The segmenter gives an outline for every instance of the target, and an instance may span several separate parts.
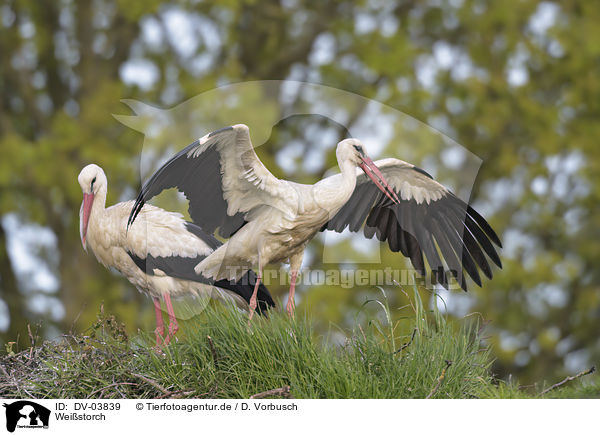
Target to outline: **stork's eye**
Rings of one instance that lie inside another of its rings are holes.
[[[353,145],[354,149],[360,153],[361,154],[363,154],[363,150],[361,146],[355,145]]]
[[[91,187],[93,190],[93,186],[96,180],[96,177],[94,177],[91,182]]]

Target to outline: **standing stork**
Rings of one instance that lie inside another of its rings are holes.
[[[319,231],[330,230],[340,232],[347,228],[356,233],[364,226],[364,235],[371,239],[375,234],[380,241],[387,240],[391,250],[407,256],[420,274],[425,275],[424,253],[437,282],[448,288],[447,270],[454,276],[463,289],[467,289],[464,271],[480,286],[479,267],[489,279],[493,275],[485,254],[501,268],[500,259],[493,245],[502,246],[499,238],[483,217],[420,168],[398,159],[389,158],[373,162],[367,155],[361,142],[356,139],[345,139],[337,144],[336,155],[341,173],[326,178],[311,186],[278,179],[269,172],[256,155],[246,125],[238,124],[208,134],[186,147],[167,162],[145,183],[131,211],[128,225],[132,225],[144,203],[165,189],[175,187],[188,197],[190,217],[208,232],[218,231],[219,236],[230,239],[195,266],[195,272],[212,279],[238,279],[244,271],[256,266],[260,283],[264,265],[281,262],[290,262],[291,282],[287,307],[288,314],[293,315],[295,283],[307,242]],[[250,301],[250,319],[256,304],[257,283]]]
[[[256,289],[249,283],[255,280],[254,271],[247,271],[240,275],[239,282],[228,280],[210,280],[194,273],[194,266],[205,258],[221,245],[219,241],[196,225],[185,221],[179,213],[172,213],[151,205],[146,205],[137,210],[145,224],[127,230],[127,218],[133,206],[133,201],[124,202],[105,208],[107,189],[107,179],[103,170],[95,164],[90,164],[81,171],[78,178],[83,194],[83,200],[80,211],[80,235],[84,249],[91,248],[99,262],[108,267],[113,267],[123,274],[137,289],[151,296],[154,303],[157,327],[155,331],[157,348],[162,344],[167,345],[178,330],[178,326],[170,296],[202,295],[211,294],[214,289],[220,297],[232,299],[242,306],[249,303],[252,293],[256,298]],[[267,289],[262,284],[258,290],[258,305],[261,312],[275,305]],[[164,299],[169,319],[168,333],[163,340],[164,326],[160,303],[160,299]]]

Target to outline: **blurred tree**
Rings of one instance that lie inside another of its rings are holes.
[[[102,299],[136,326],[134,294],[128,289],[130,303],[122,304],[124,288],[130,288],[100,267],[81,249],[77,229],[78,224],[77,211],[82,196],[75,178],[81,168],[92,160],[105,167],[110,175],[111,191],[109,201],[113,201],[124,187],[136,185],[135,163],[140,139],[114,122],[109,113],[118,109],[118,97],[124,89],[119,80],[119,67],[129,56],[129,46],[138,32],[138,23],[118,13],[113,15],[107,3],[85,2],[66,5],[8,1],[1,4],[2,22],[0,28],[0,94],[2,110],[0,114],[0,148],[2,152],[0,163],[0,215],[16,214],[20,222],[41,224],[51,229],[56,236],[56,246],[41,252],[36,261],[57,266],[50,269],[60,277],[58,294],[65,311],[64,316],[50,316],[51,305],[41,303],[36,297],[49,291],[37,285],[32,273],[14,274],[22,257],[9,257],[5,230],[0,231],[0,274],[2,286],[0,296],[7,305],[10,316],[10,326],[4,335],[6,341],[27,336],[26,323],[55,317],[60,330],[68,330],[81,314],[81,325],[88,325]],[[30,249],[40,249],[35,243]]]
[[[101,299],[132,328],[146,324],[137,308],[138,296],[125,281],[106,271],[80,249],[77,231],[77,207],[82,197],[75,177],[82,166],[93,161],[104,167],[109,179],[109,202],[132,197],[138,182],[136,168],[142,138],[115,122],[110,113],[124,112],[119,99],[134,98],[169,107],[217,86],[247,80],[290,79],[320,83],[378,100],[436,128],[478,156],[484,161],[471,198],[503,236],[505,269],[469,295],[441,293],[455,316],[478,310],[490,322],[491,342],[498,357],[496,369],[500,374],[517,373],[523,381],[559,376],[599,358],[600,346],[597,333],[600,310],[597,263],[600,218],[595,211],[599,199],[597,130],[600,101],[600,50],[595,37],[600,10],[584,0],[564,2],[459,0],[327,2],[288,0],[277,2],[141,2],[114,0],[50,3],[4,0],[0,12],[0,150],[0,216],[16,215],[20,223],[45,225],[57,236],[56,252],[45,252],[39,260],[55,267],[60,280],[58,295],[66,311],[58,326],[68,330],[81,311],[79,326],[87,324]],[[398,142],[415,144],[398,157],[420,164],[450,185],[464,172],[465,151],[458,146],[437,154],[418,129],[395,124],[380,155],[397,154]],[[5,227],[0,233],[0,297],[8,306],[12,320],[3,340],[12,339],[39,315],[29,302],[33,291],[8,254],[9,233]],[[324,285],[303,289],[300,302],[318,317],[337,323],[350,322],[369,289],[335,291]],[[303,127],[306,120],[289,121],[257,152],[273,169],[278,155],[291,134],[310,144],[331,129],[331,149],[343,132],[315,117],[316,128]],[[336,163],[333,152],[319,154],[299,152],[291,160],[291,170],[275,169],[276,175],[312,182]],[[379,122],[367,109],[349,115],[346,127]],[[405,263],[385,250],[381,251],[382,264],[397,267]],[[357,251],[351,239],[338,242],[342,252]],[[319,254],[307,259],[305,267],[321,268]],[[284,107],[306,97],[300,89]],[[404,303],[396,290],[392,297],[397,307]],[[314,241],[313,252],[322,252],[321,240]]]

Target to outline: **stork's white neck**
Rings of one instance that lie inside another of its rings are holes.
[[[349,160],[345,159],[338,162],[341,172],[340,176],[329,177],[315,184],[314,189],[315,200],[325,209],[329,210],[332,218],[349,199],[354,191],[356,184],[356,164]]]
[[[344,200],[342,204],[346,203],[352,194],[355,188],[356,184],[356,164],[350,160],[346,160],[339,163],[340,168],[342,177],[342,186],[340,189],[340,196],[344,196]]]
[[[97,224],[101,218],[105,210],[106,204],[107,190],[106,186],[101,186],[97,193],[94,195],[94,199],[91,210],[90,215],[88,227],[88,240],[90,233],[94,233]]]
[[[96,193],[93,206],[95,210],[96,206],[99,210],[101,210],[105,209],[106,205],[107,190],[106,186],[101,186],[97,193]]]

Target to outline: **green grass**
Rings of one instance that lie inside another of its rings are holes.
[[[494,382],[489,369],[491,362],[489,351],[483,348],[476,323],[459,325],[447,322],[443,315],[424,311],[416,290],[410,317],[392,325],[384,293],[381,300],[368,303],[379,303],[381,316],[357,322],[353,331],[347,331],[344,344],[336,345],[312,333],[310,319],[302,318],[290,320],[285,313],[275,312],[267,319],[255,317],[250,328],[245,314],[219,304],[210,304],[200,316],[184,324],[178,335],[179,340],[158,353],[152,350],[155,336],[143,333],[130,339],[113,317],[100,313],[97,322],[84,335],[66,336],[61,340],[48,342],[17,353],[10,351],[0,357],[0,397],[11,398],[181,398],[247,398],[257,393],[289,386],[283,395],[298,398],[426,398],[488,398],[535,397],[536,391],[520,390],[516,385]],[[600,397],[598,384],[581,388],[580,381],[574,381],[578,389],[564,388],[553,391],[547,397]]]

